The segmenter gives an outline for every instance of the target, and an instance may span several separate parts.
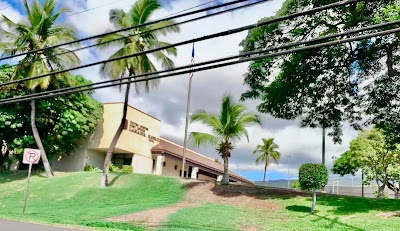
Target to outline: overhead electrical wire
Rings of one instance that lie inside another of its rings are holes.
[[[113,34],[117,33],[131,30],[155,24],[161,22],[192,15],[195,14],[200,13],[211,10],[236,4],[247,1],[249,0],[236,0],[231,2],[220,4],[202,9],[197,10],[188,12],[186,13],[176,15],[165,18],[152,21],[138,25],[108,32],[75,40],[67,42],[52,46],[42,48],[33,50],[18,54],[16,54],[4,57],[0,57],[0,61],[4,60],[18,57],[43,51],[53,49],[58,47],[65,46],[85,41],[94,39]],[[346,0],[351,2],[360,1],[364,1],[362,0]]]
[[[16,66],[32,63],[45,59],[54,57],[83,50],[115,42],[121,40],[122,40],[135,36],[161,30],[164,29],[185,24],[196,21],[211,17],[212,17],[223,14],[233,11],[246,8],[252,6],[259,4],[266,3],[271,1],[273,0],[262,0],[260,1],[251,3],[244,5],[239,6],[225,10],[210,14],[190,19],[180,22],[169,25],[154,29],[130,35],[104,42],[78,48],[51,55],[47,57],[34,59],[26,62],[21,62],[14,64],[10,65],[11,67]]]
[[[192,43],[211,39],[225,36],[237,33],[247,30],[259,27],[268,25],[274,23],[283,21],[306,15],[312,14],[316,12],[333,8],[360,1],[363,0],[348,0],[314,8],[306,11],[295,13],[288,15],[270,19],[264,21],[233,29],[193,39],[187,40],[173,44],[143,51],[119,57],[92,63],[70,68],[63,70],[56,71],[45,74],[40,75],[16,80],[0,84],[0,87],[3,86],[40,78],[52,75],[55,75],[71,71],[89,67],[98,65],[119,60],[124,59],[130,58],[167,49]]]
[[[8,99],[0,100],[0,105],[24,102],[34,99],[40,99],[75,93],[86,91],[90,91],[110,87],[124,85],[128,83],[133,83],[142,82],[174,76],[185,74],[193,72],[198,72],[237,64],[251,61],[284,55],[304,51],[332,46],[340,44],[352,42],[370,38],[377,37],[400,32],[400,28],[396,28],[374,33],[327,42],[314,44],[308,46],[275,52],[276,53],[264,54],[263,53],[274,50],[280,50],[285,48],[307,43],[314,43],[322,38],[319,38],[303,42],[298,42],[264,50],[244,53],[236,56],[232,56],[200,63],[180,67],[156,72],[146,73],[134,76],[130,76],[119,79],[106,81],[98,83],[91,84],[61,89],[39,93]],[[243,58],[235,61],[227,62],[199,68],[192,68],[194,67],[207,65],[235,58]],[[334,38],[339,36],[345,36],[351,32],[346,32],[341,34],[325,36],[322,39]],[[190,68],[189,70],[161,75],[157,74]],[[105,84],[112,82],[118,82],[102,86],[92,87],[95,85]],[[364,30],[361,27],[360,29],[354,30],[360,32]],[[375,29],[378,25],[369,27]],[[120,82],[125,80],[129,80],[126,82]],[[256,56],[248,57],[252,55]]]

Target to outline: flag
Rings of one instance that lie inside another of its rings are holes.
[[[192,52],[191,65],[194,65],[195,59],[195,55],[194,44],[193,42]],[[191,72],[190,71],[189,77],[192,78],[193,76],[193,72]],[[192,71],[193,69],[193,67],[191,67],[190,70]]]

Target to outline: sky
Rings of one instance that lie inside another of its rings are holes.
[[[289,121],[274,118],[270,115],[257,113],[256,107],[260,101],[249,100],[244,102],[248,109],[259,114],[262,119],[262,126],[256,126],[248,128],[250,141],[243,140],[236,144],[230,160],[230,168],[252,180],[262,180],[264,166],[255,164],[256,155],[251,154],[257,144],[262,144],[262,138],[274,138],[282,155],[279,165],[272,163],[268,168],[267,179],[287,179],[289,171],[289,179],[297,178],[298,168],[304,163],[321,163],[321,157],[322,129],[300,128],[298,121]],[[162,121],[161,136],[179,144],[183,143],[188,82],[188,75],[182,75],[163,79],[157,89],[152,89],[150,93],[132,91],[129,100],[130,105],[156,117]],[[248,63],[243,63],[238,65],[200,72],[194,74],[191,107],[191,113],[198,109],[203,109],[212,113],[218,113],[222,95],[231,94],[236,101],[247,88],[243,83]],[[174,43],[255,23],[262,18],[274,15],[282,7],[283,0],[273,0],[265,3],[181,26],[181,33],[162,37],[163,41]],[[59,3],[69,8],[71,12],[61,20],[72,25],[77,29],[79,38],[98,34],[114,29],[108,19],[108,10],[116,8],[128,11],[136,0],[59,0]],[[195,44],[195,62],[200,62],[232,55],[237,55],[241,49],[239,43],[246,37],[246,32],[200,42]],[[358,133],[346,124],[343,129],[343,144],[334,144],[328,136],[326,146],[326,161],[329,169],[332,165],[332,156],[338,157],[349,148],[349,142],[356,137]],[[157,19],[211,1],[209,0],[161,0],[163,8],[155,13],[152,19]],[[24,11],[20,0],[0,0],[0,14],[6,15],[16,21],[23,19]],[[81,51],[77,53],[84,64],[107,59],[116,48],[112,48],[104,50],[93,49]],[[95,97],[102,102],[123,102],[123,93],[119,92],[117,87],[96,91]],[[190,64],[192,45],[177,47],[178,55],[172,59],[177,67]],[[105,79],[99,72],[99,67],[92,67],[75,71],[96,83]],[[219,157],[213,148],[205,147],[198,148],[191,146],[191,148],[213,158]],[[208,131],[202,124],[190,124],[189,131]],[[203,7],[228,1],[218,0]],[[358,173],[353,181],[359,182],[360,175]],[[81,45],[92,44],[92,41]],[[289,164],[288,156],[292,156]],[[187,17],[178,21],[191,18]]]

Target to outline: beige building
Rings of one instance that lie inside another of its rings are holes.
[[[161,137],[160,134],[161,121],[154,117],[132,107],[128,107],[127,120],[123,131],[115,149],[112,160],[113,164],[120,167],[123,165],[131,165],[134,173],[153,174],[167,176],[180,176],[182,169],[182,165],[183,147],[168,140]],[[52,166],[55,171],[83,171],[85,165],[90,165],[102,169],[106,152],[117,129],[120,123],[123,107],[123,103],[109,103],[104,105],[104,110],[103,121],[99,123],[98,127],[90,142],[87,142],[74,153],[68,156],[61,156],[57,159],[52,161]],[[211,180],[222,180],[223,166],[212,159],[201,154],[188,149],[186,153],[186,162],[184,172],[185,177],[196,179]],[[231,171],[230,172],[230,179],[234,182],[248,183],[253,184],[253,182]]]

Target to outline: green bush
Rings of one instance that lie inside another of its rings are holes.
[[[125,173],[133,173],[133,167],[130,165],[123,165],[122,168],[122,172]]]
[[[85,165],[84,170],[84,171],[95,172],[102,172],[102,170],[96,167],[94,167],[91,165]]]
[[[321,189],[326,186],[326,185],[328,181],[328,171],[325,165],[321,164],[317,164],[308,163],[304,164],[303,164],[299,170],[299,180],[300,188],[304,190],[317,190]]]
[[[120,172],[121,171],[120,168],[112,163],[111,162],[109,169],[110,172]]]
[[[291,188],[296,189],[300,189],[299,181],[295,180],[297,181],[292,181],[291,184]]]
[[[316,199],[316,191],[322,188],[327,184],[328,180],[328,171],[325,165],[323,164],[316,164],[308,163],[302,165],[299,170],[299,180],[300,188],[304,190],[312,190],[313,192],[313,196],[311,212],[313,214],[315,213]]]

